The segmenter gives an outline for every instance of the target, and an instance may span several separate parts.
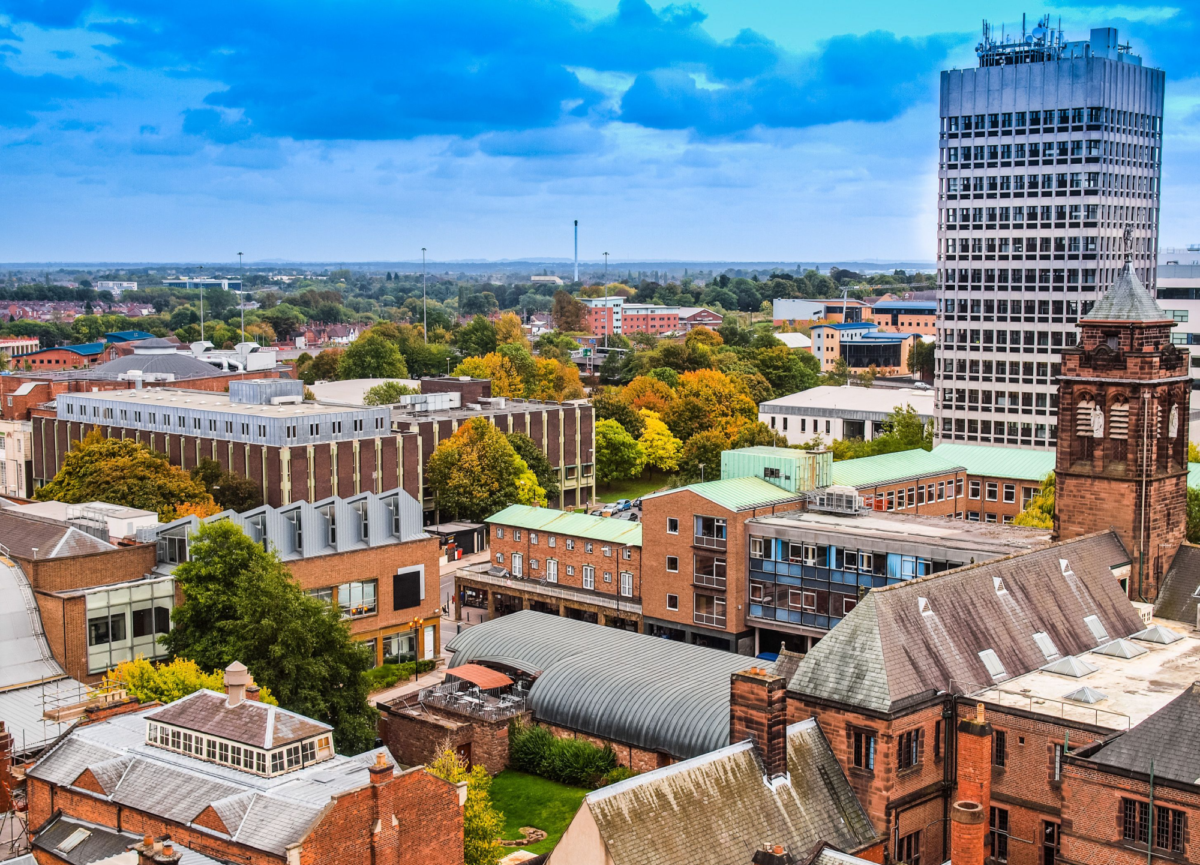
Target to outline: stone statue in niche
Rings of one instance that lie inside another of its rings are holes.
[[[1179,410],[1178,405],[1173,405],[1169,414],[1168,435],[1170,439],[1176,438],[1179,430]]]
[[[1091,417],[1092,434],[1094,438],[1101,439],[1104,437],[1104,427],[1105,423],[1103,410],[1097,405],[1092,408]]]

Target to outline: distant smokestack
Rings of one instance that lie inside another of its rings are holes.
[[[578,252],[578,220],[574,220],[574,281],[578,283],[579,277]]]

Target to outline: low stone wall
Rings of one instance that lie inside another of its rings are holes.
[[[546,723],[540,724],[557,737],[580,739],[602,748],[607,745],[613,748],[619,765],[628,767],[639,773],[650,771],[676,762],[668,755],[634,747],[625,743],[609,740]]]
[[[410,708],[380,704],[379,736],[397,761],[406,765],[426,764],[436,757],[440,749],[447,745],[461,752],[468,748],[472,765],[482,765],[492,776],[506,768],[509,760],[508,739],[508,721],[487,721],[466,718],[452,713],[420,706]]]

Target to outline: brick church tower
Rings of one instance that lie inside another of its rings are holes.
[[[1113,286],[1080,321],[1081,343],[1063,351],[1059,393],[1055,530],[1058,540],[1114,528],[1134,560],[1128,588],[1131,600],[1154,600],[1160,583],[1185,536],[1188,426],[1191,383],[1188,352],[1171,344],[1172,317],[1161,309],[1132,270],[1127,239],[1125,267]]]

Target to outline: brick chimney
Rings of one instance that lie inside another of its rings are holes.
[[[752,738],[768,781],[787,776],[787,758],[786,679],[755,666],[746,670],[732,674],[730,698],[730,741],[732,745]]]
[[[792,865],[795,861],[782,845],[765,845],[755,852],[752,859],[752,865]]]
[[[260,687],[251,679],[246,688],[245,695],[245,699],[249,701],[260,702],[261,700],[261,694]]]
[[[988,831],[988,812],[979,802],[959,800],[951,808],[951,865],[984,865],[985,859],[984,841]]]
[[[384,784],[393,777],[394,773],[392,766],[382,752],[377,754],[375,765],[369,767],[369,776],[371,785],[380,785]]]
[[[983,703],[977,703],[975,717],[964,718],[959,723],[957,731],[957,798],[964,801],[975,802],[982,806],[986,816],[990,807],[990,793],[992,770],[992,727],[986,720]]]
[[[238,706],[245,700],[247,686],[252,681],[247,669],[242,663],[234,660],[225,670],[224,679],[227,696],[227,704],[230,708]]]
[[[0,721],[0,815],[8,812],[12,809],[11,793],[13,782],[11,771],[13,755],[14,738],[6,729],[4,721]]]

